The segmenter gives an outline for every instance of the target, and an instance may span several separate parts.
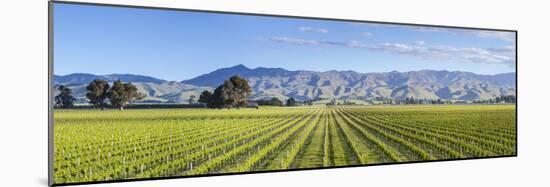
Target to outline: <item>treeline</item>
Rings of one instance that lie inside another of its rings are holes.
[[[110,105],[119,109],[119,110],[123,110],[130,102],[142,99],[146,96],[140,93],[139,94],[137,87],[131,83],[123,83],[119,80],[115,81],[111,87],[106,80],[96,79],[89,84],[86,88],[87,92],[86,97],[91,105],[102,110]],[[55,98],[55,103],[54,107],[61,108],[73,108],[75,99],[72,95],[72,90],[64,85],[60,85],[58,88],[59,94]]]
[[[399,100],[399,104],[451,104],[451,102],[447,100],[446,101],[439,99],[433,100],[435,99],[418,99],[411,97],[406,97],[405,99],[401,100]]]
[[[483,100],[463,101],[465,100],[455,101],[450,100],[434,99],[419,99],[412,97],[407,97],[403,99],[390,99],[378,98],[378,102],[382,104],[388,104],[392,105],[407,104],[407,105],[414,104],[459,104],[463,103],[465,104],[469,103],[482,104],[486,104],[509,103],[516,103],[516,96],[512,95],[505,95],[494,98]]]
[[[337,100],[333,98],[334,99],[330,99],[332,100],[326,104],[327,106],[338,105],[356,105],[357,103],[349,101],[350,100],[344,100],[343,103],[337,102]]]
[[[449,100],[435,99],[420,99],[412,97],[406,97],[403,99],[390,98],[380,97],[376,97],[375,99],[371,100],[365,100],[368,102],[372,104],[384,104],[388,105],[419,104],[451,104],[453,103]],[[328,103],[325,105],[357,105],[357,103],[348,100],[344,100],[342,103],[337,101],[336,99],[333,99]]]
[[[475,103],[494,104],[501,103],[516,103],[517,101],[517,100],[516,96],[512,95],[508,95],[506,96],[502,96],[491,99],[485,100],[477,100],[473,102]]]
[[[279,98],[275,97],[272,98],[268,100],[256,100],[252,101],[254,102],[261,106],[300,106],[313,105],[313,100],[309,100],[299,101],[292,97],[291,97],[285,102],[281,101]]]

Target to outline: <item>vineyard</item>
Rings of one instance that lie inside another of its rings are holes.
[[[196,175],[305,168],[312,168],[414,161],[516,155],[516,118],[514,105],[468,105],[422,106],[415,106],[281,107],[254,109],[233,109],[229,110],[199,109],[140,109],[120,111],[112,110],[54,110],[54,183],[67,183]]]

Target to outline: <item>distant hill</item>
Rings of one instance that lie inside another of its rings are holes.
[[[239,75],[243,77],[287,77],[295,75],[300,71],[290,71],[280,68],[267,68],[259,67],[261,68],[250,69],[243,65],[237,65],[232,67],[224,68],[219,69],[207,74],[201,75],[195,78],[183,81],[181,82],[183,83],[200,86],[216,87],[221,84],[225,80],[230,77],[234,75]]]
[[[132,82],[138,87],[139,91],[147,95],[146,102],[186,102],[191,94],[198,97],[203,90],[212,90],[232,75],[240,75],[248,80],[254,91],[251,99],[268,99],[276,96],[282,99],[293,97],[299,100],[312,99],[357,99],[361,100],[372,99],[377,97],[401,99],[408,97],[413,97],[419,99],[448,99],[467,100],[488,99],[504,95],[515,95],[515,73],[508,73],[493,75],[481,75],[468,72],[452,71],[442,71],[426,70],[405,72],[361,73],[353,71],[327,71],[323,72],[309,71],[291,71],[280,68],[257,68],[251,69],[243,65],[239,65],[231,67],[224,68],[187,80],[179,82],[169,81],[146,76],[126,74],[97,75],[78,73],[62,76],[55,76],[54,81],[56,85],[62,84],[70,87],[78,98],[83,99],[86,85],[94,79],[102,79],[112,82],[119,79],[124,82]]]
[[[459,99],[464,100],[487,99],[497,97],[501,95],[515,95],[515,73],[509,73],[490,75],[481,75],[468,72],[423,70],[419,71],[401,72],[396,71],[383,73],[360,73],[353,71],[328,71],[324,72],[306,71],[290,71],[279,68],[259,68],[251,69],[241,65],[224,68],[184,81],[182,83],[211,87],[217,86],[227,77],[237,74],[246,78],[255,91],[253,99],[277,97],[284,98],[293,97],[301,100],[305,99],[326,98],[351,99],[369,99],[377,97],[392,98],[403,98],[408,97],[432,99]]]

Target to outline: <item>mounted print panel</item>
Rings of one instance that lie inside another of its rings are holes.
[[[50,185],[60,185],[126,181],[342,167],[517,156],[516,87],[516,31],[301,17],[108,5],[62,2],[52,2],[50,6]]]

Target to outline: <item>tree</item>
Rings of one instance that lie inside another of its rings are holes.
[[[247,104],[247,97],[252,93],[252,89],[249,85],[247,80],[242,78],[238,75],[234,75],[224,82],[223,87],[224,104],[228,107],[236,107],[238,108],[242,106],[246,106]]]
[[[224,90],[224,85],[221,85],[215,89],[213,95],[212,93],[212,97],[208,100],[207,106],[210,108],[217,108],[219,109],[225,107],[225,101],[228,96],[227,95]]]
[[[89,103],[96,107],[102,109],[100,110],[104,110],[106,104],[105,100],[107,99],[110,86],[107,81],[98,79],[92,81],[86,88],[88,92],[87,91],[86,96],[89,100]]]
[[[224,83],[216,88],[212,94],[207,91],[202,91],[199,101],[207,104],[207,108],[224,108],[222,107],[230,108],[234,107],[238,108],[242,106],[246,106],[248,101],[247,98],[252,92],[252,88],[251,88],[246,80],[242,78],[237,75],[235,75],[224,81]]]
[[[199,100],[198,101],[202,103],[208,103],[208,102],[212,96],[212,93],[210,91],[204,90],[206,91],[203,91],[199,97]]]
[[[189,104],[194,104],[195,95],[190,95],[189,102]]]
[[[292,97],[291,97],[287,100],[286,105],[287,106],[296,106],[296,100]]]
[[[273,97],[270,101],[270,105],[275,106],[282,106],[283,104],[283,102],[277,98],[275,97]]]
[[[208,108],[215,108],[215,106],[213,106],[211,102],[213,95],[210,91],[206,90],[204,91],[203,91],[199,97],[199,100],[197,100],[201,103],[205,103],[206,104]]]
[[[60,92],[55,98],[55,106],[58,107],[65,108],[69,108],[73,107],[73,104],[76,99],[72,96],[72,90],[69,88],[63,85],[61,85],[58,87],[58,91]]]
[[[113,83],[113,85],[108,94],[108,96],[112,105],[119,108],[119,110],[123,110],[125,106],[131,102],[137,100],[143,99],[146,96],[140,93],[139,94],[137,87],[130,83],[123,83],[119,80],[118,80]]]

